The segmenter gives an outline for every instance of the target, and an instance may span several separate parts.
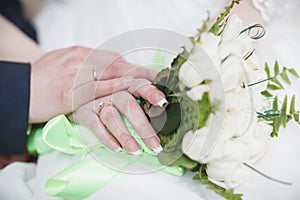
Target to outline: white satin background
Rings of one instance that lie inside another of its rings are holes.
[[[164,0],[116,0],[110,1],[106,0],[48,0],[44,8],[34,20],[38,31],[41,46],[46,51],[76,45],[83,45],[91,47],[97,47],[103,42],[120,33],[141,28],[159,28],[172,30],[188,36],[194,35],[206,16],[206,10],[210,11],[212,15],[224,6],[224,2],[220,0],[207,1],[201,0],[176,0],[172,1]],[[285,186],[255,175],[246,183],[237,188],[236,191],[243,193],[246,200],[281,199],[295,200],[300,198],[300,174],[298,170],[300,166],[300,160],[297,154],[300,153],[300,128],[294,124],[281,131],[279,138],[272,139],[269,149],[265,156],[255,167],[271,176],[284,180],[293,182],[293,186]],[[189,172],[182,177],[176,177],[160,172],[142,175],[120,174],[103,189],[87,199],[192,199],[216,200],[223,199],[192,180],[192,176]],[[0,172],[0,199],[44,199],[49,200],[62,199],[46,196],[43,189],[46,180],[74,162],[83,158],[83,156],[71,156],[62,154],[58,152],[52,152],[47,154],[40,156],[37,165],[24,163],[13,163]],[[274,14],[266,26],[267,34],[259,43],[256,53],[263,59],[272,63],[277,58],[280,64],[300,70],[299,51],[299,24],[297,9],[291,5],[278,15]],[[300,93],[298,88],[300,81],[295,79],[293,88],[286,91],[291,94],[296,93],[300,99]],[[275,2],[275,9],[282,8],[279,4]],[[286,3],[291,4],[297,0]]]

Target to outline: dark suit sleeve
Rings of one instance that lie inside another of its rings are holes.
[[[0,154],[14,154],[23,153],[25,149],[26,143],[26,134],[28,123],[29,106],[30,90],[30,64],[23,63],[19,63],[5,62],[0,61],[0,128]]]

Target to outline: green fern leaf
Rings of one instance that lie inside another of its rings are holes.
[[[280,73],[280,75],[283,80],[284,81],[288,84],[290,85],[291,83],[286,72],[287,68],[284,67],[283,71]]]
[[[265,69],[264,69],[266,73],[268,78],[272,77],[271,76],[270,72],[270,68],[266,62],[265,64]]]
[[[269,92],[266,90],[265,90],[261,92],[262,95],[268,98],[273,97],[273,95]]]
[[[274,70],[275,76],[279,75],[280,74],[279,70],[279,66],[278,61],[275,61]]]
[[[287,107],[287,102],[288,98],[287,100],[287,95],[285,95],[283,103],[282,102],[281,113],[280,117],[281,125],[285,128],[286,128],[287,118],[287,113],[286,115]]]
[[[292,69],[288,69],[289,73],[293,75],[295,78],[299,78],[299,76],[295,69],[291,68]]]

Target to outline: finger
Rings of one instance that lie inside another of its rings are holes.
[[[114,151],[118,152],[121,151],[120,145],[116,139],[111,135],[108,133],[105,127],[101,122],[98,116],[93,110],[83,111],[83,109],[88,109],[85,107],[75,112],[79,113],[70,115],[71,117],[75,122],[85,126],[91,130],[103,145]]]
[[[96,80],[94,79],[100,80],[104,80],[123,77],[124,76],[131,76],[139,78],[144,78],[153,81],[155,78],[157,73],[155,70],[143,68],[132,64],[130,64],[123,59],[122,56],[117,53],[95,49],[95,50],[91,51],[87,57],[86,55],[84,62],[81,66],[77,77],[75,85],[76,87],[81,85]]]
[[[102,78],[101,78],[105,70],[109,67],[111,63],[118,62],[127,62],[118,54],[113,52],[105,51],[97,49],[90,49],[90,51],[86,50],[86,52],[84,53],[79,52],[85,50],[81,48],[80,49],[75,51],[75,55],[72,59],[77,61],[80,65],[78,70],[76,79],[75,83],[75,87],[97,80],[106,80]],[[108,79],[116,78],[118,78],[115,76]]]
[[[139,105],[134,97],[129,93],[125,91],[121,91],[113,94],[110,100],[119,111],[124,114],[131,123],[136,131],[137,131],[141,138],[148,147],[152,149],[157,153],[161,151],[162,149],[160,145],[160,141],[153,128]]]
[[[152,82],[155,78],[157,74],[158,73],[154,70],[141,67],[125,62],[115,62],[111,64],[103,71],[102,70],[101,79],[107,79],[125,76],[131,76],[135,78],[141,78],[146,79]]]
[[[99,114],[100,120],[104,123],[107,128],[109,128],[112,133],[117,139],[124,149],[128,152],[137,155],[142,153],[138,144],[128,131],[123,122],[117,109],[112,106],[105,106],[107,107],[103,107],[103,108]]]
[[[159,106],[162,107],[166,106],[168,102],[167,101],[163,92],[162,92],[154,86],[152,85],[150,81],[143,79],[135,79],[133,83],[129,88],[128,91],[137,97],[141,97],[140,96],[147,100],[147,101],[153,105]]]
[[[73,107],[72,109],[74,110],[84,104],[98,98],[109,95],[115,92],[121,91],[122,90],[126,90],[133,84],[134,78],[130,76],[126,76],[126,77],[117,78],[108,80],[100,81],[93,81],[75,88],[73,96]]]

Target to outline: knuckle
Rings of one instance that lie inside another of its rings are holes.
[[[113,121],[116,116],[117,112],[116,114],[115,108],[114,110],[112,106],[107,106],[109,107],[104,107],[101,112],[100,115],[102,120],[103,120],[108,123]]]
[[[107,86],[108,90],[112,93],[115,91],[116,91],[118,84],[119,86],[121,82],[120,82],[116,79],[114,80],[109,81]]]
[[[67,49],[66,57],[67,56],[66,62],[67,66],[71,66],[74,67],[74,65],[79,67],[84,61],[84,60],[88,54],[89,53],[89,49],[81,46],[72,46]]]

